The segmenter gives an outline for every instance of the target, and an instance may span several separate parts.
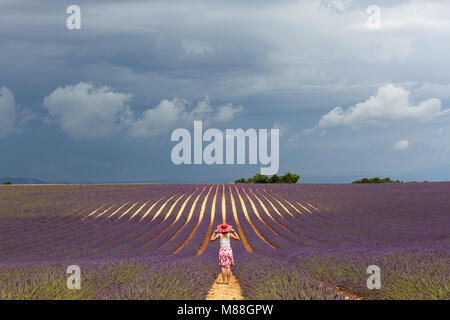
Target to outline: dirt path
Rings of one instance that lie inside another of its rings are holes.
[[[361,297],[349,292],[344,288],[340,287],[336,287],[338,293],[341,294],[345,295],[345,300],[362,300],[365,299]]]
[[[222,277],[219,273],[219,275],[214,283],[210,289],[206,297],[206,300],[243,300],[244,298],[242,295],[241,287],[238,281],[234,275],[231,275],[230,283],[228,285],[222,283]]]

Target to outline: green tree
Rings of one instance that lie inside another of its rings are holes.
[[[269,183],[269,178],[265,175],[263,175],[259,173],[258,173],[254,175],[252,179],[253,181],[253,183]]]
[[[291,178],[291,183],[296,184],[300,178],[300,175],[298,174],[293,174]]]
[[[386,178],[382,179],[378,177],[374,177],[376,178],[370,178],[372,179],[365,178],[351,182],[354,183],[392,183],[403,183],[403,181],[397,180],[391,180],[390,178]]]
[[[269,179],[269,183],[278,183],[280,182],[280,178],[275,174]]]
[[[301,177],[297,174],[293,174],[289,172],[287,173],[281,177],[281,183],[288,183],[293,184],[297,183],[297,182],[300,178]]]
[[[235,183],[256,183],[260,184],[271,183],[286,183],[293,184],[297,183],[300,178],[300,175],[288,172],[284,175],[282,176],[278,176],[275,174],[270,177],[263,175],[259,173],[255,174],[252,178],[245,180],[245,178],[241,178],[235,181]]]

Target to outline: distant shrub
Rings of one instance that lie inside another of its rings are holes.
[[[2,184],[4,185],[11,185],[12,184],[11,181],[7,181]]]
[[[287,184],[285,183],[293,184],[297,183],[300,178],[300,175],[288,172],[285,175],[281,176],[274,175],[269,178],[268,176],[264,175],[258,173],[251,178],[250,178],[246,180],[245,178],[241,178],[235,181],[235,183],[256,183],[260,184],[271,183],[280,183]]]
[[[269,180],[268,176],[257,173],[257,174],[252,177],[254,178],[251,178],[253,184],[254,183],[268,183],[269,181]]]
[[[386,178],[382,179],[378,177],[375,177],[375,178],[368,179],[370,178],[365,178],[351,182],[354,184],[361,183],[403,183],[403,181],[397,180],[391,180],[390,178]]]
[[[278,183],[280,178],[281,177],[279,177],[275,174],[269,179],[269,183]]]

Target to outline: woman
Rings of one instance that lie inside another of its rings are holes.
[[[230,243],[230,239],[241,240],[231,225],[224,224],[218,225],[212,236],[210,240],[213,241],[220,239],[219,261],[219,265],[221,268],[222,279],[224,284],[229,284],[231,275],[231,266],[234,266],[233,254]]]

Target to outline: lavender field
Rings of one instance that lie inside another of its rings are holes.
[[[218,244],[208,241],[216,225],[225,222],[234,226],[243,241],[232,243],[236,264],[233,271],[240,283],[244,298],[252,299],[450,299],[450,183],[408,183],[402,184],[338,185],[124,185],[0,186],[0,299],[204,299],[218,273],[217,260]],[[67,290],[67,265],[79,265],[82,271],[82,290]],[[381,289],[369,290],[366,285],[368,265],[378,265],[381,270]]]

